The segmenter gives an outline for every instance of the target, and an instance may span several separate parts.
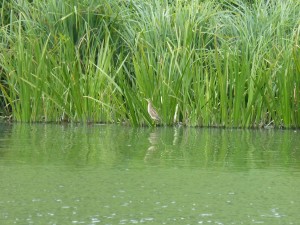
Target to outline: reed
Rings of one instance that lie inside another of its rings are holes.
[[[22,122],[51,121],[126,123],[136,126],[151,125],[151,120],[147,114],[145,98],[151,98],[160,115],[163,125],[172,125],[180,122],[188,126],[259,127],[269,125],[288,128],[300,126],[300,54],[299,33],[300,4],[297,0],[277,1],[191,1],[177,0],[172,2],[161,0],[116,1],[110,0],[100,1],[51,1],[35,1],[30,3],[26,1],[2,1],[0,13],[0,100],[3,107],[2,115],[10,115],[13,120]]]

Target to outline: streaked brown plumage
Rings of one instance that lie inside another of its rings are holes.
[[[160,118],[157,112],[153,106],[151,101],[150,99],[146,99],[148,103],[148,112],[151,118],[156,121],[160,121]]]

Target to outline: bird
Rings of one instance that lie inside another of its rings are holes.
[[[148,105],[147,109],[149,114],[152,119],[156,121],[160,121],[161,120],[160,117],[155,109],[152,104],[152,103],[150,99],[146,99],[147,103],[148,101]]]

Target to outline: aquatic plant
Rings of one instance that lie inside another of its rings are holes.
[[[147,112],[147,104],[144,98],[151,98],[160,115],[162,124],[169,125],[180,123],[191,126],[259,127],[269,125],[280,127],[300,127],[300,47],[299,43],[300,23],[300,2],[295,0],[279,1],[184,1],[142,0],[134,1],[114,0],[96,1],[53,1],[3,1],[0,6],[0,100],[3,107],[2,115],[10,115],[13,120],[27,122],[43,121],[47,122],[56,121],[120,123],[127,123],[137,126],[153,124]]]

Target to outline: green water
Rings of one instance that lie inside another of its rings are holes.
[[[16,124],[12,125],[0,125],[0,224],[213,224],[300,224],[300,131],[284,130],[245,130],[185,128],[133,128],[110,125],[33,125]]]

